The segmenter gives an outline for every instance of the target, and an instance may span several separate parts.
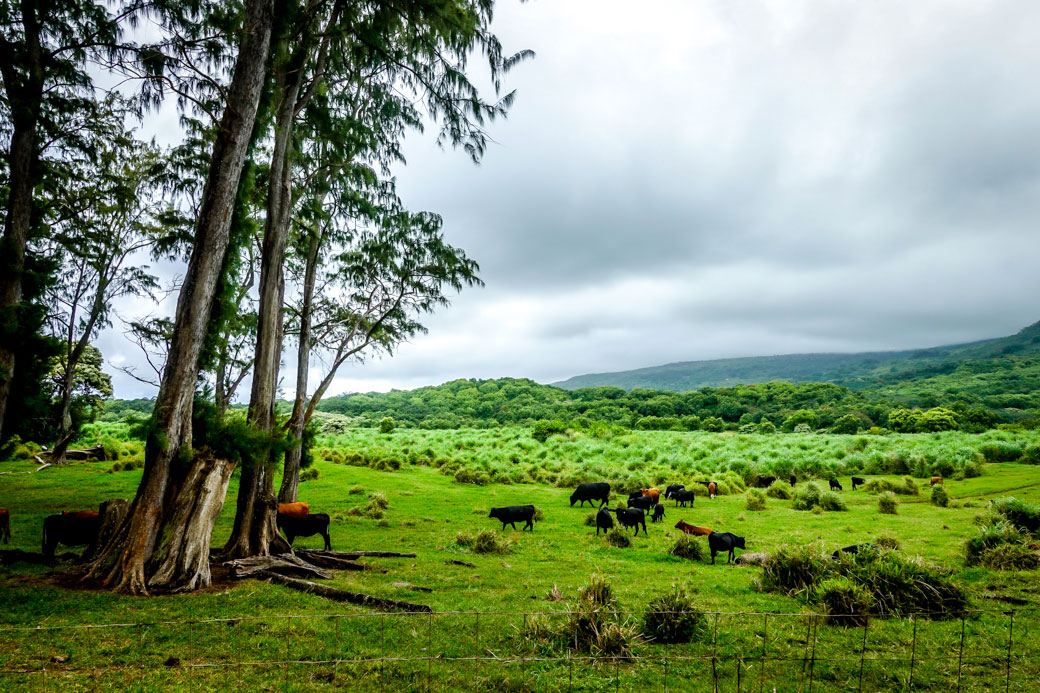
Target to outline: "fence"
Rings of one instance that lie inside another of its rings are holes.
[[[68,626],[0,627],[0,690],[214,689],[248,685],[263,690],[310,690],[338,685],[353,690],[540,690],[567,691],[661,689],[674,691],[987,690],[1035,690],[1040,680],[1040,632],[1036,609],[974,611],[952,620],[930,620],[925,613],[850,628],[828,625],[823,614],[707,612],[695,641],[679,645],[641,644],[629,658],[575,649],[572,643],[539,635],[562,632],[571,612],[339,613]],[[637,624],[645,613],[619,612],[610,616],[620,623]]]

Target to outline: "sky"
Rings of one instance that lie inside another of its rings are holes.
[[[526,377],[546,384],[584,373],[625,370],[679,361],[789,353],[869,351],[933,346],[1003,336],[1040,320],[1040,112],[1040,4],[1032,0],[797,1],[661,0],[643,4],[605,0],[499,0],[494,27],[507,51],[533,49],[538,56],[517,66],[503,82],[518,95],[508,118],[489,127],[494,142],[478,166],[460,151],[438,149],[429,135],[410,135],[405,144],[406,164],[395,169],[399,192],[410,209],[441,213],[446,238],[479,262],[486,287],[467,289],[425,322],[429,330],[388,356],[344,366],[328,394],[406,389],[462,378]],[[98,339],[103,353],[115,366],[142,362],[118,323]],[[172,311],[171,301],[157,307],[137,298],[118,305],[123,318]],[[155,390],[114,372],[116,397],[153,396]],[[157,113],[142,129],[168,137],[176,130],[176,113]],[[281,387],[291,393],[295,368],[288,353]],[[180,268],[162,266],[167,280]]]

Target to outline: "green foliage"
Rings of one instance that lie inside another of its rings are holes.
[[[976,527],[975,534],[969,537],[965,542],[964,548],[965,564],[970,566],[983,564],[986,555],[993,549],[1006,544],[1024,544],[1024,539],[1020,531],[1012,524],[1003,520],[991,520]]]
[[[818,505],[826,511],[847,511],[847,505],[841,496],[834,492],[828,491],[821,494]]]
[[[794,498],[792,507],[796,510],[808,511],[819,505],[823,492],[819,485],[814,482],[810,482],[797,487]]]
[[[670,590],[652,599],[648,604],[643,617],[642,633],[651,640],[660,643],[684,643],[707,634],[708,630],[707,620],[702,612],[697,609],[692,592],[680,585],[673,585]]]
[[[937,407],[928,410],[921,415],[917,423],[917,430],[923,432],[932,432],[957,430],[959,426],[955,412],[949,409],[942,407]]]
[[[931,488],[930,499],[931,504],[938,507],[947,507],[949,504],[949,496],[943,485],[936,485]]]
[[[566,432],[567,428],[566,424],[557,419],[555,420],[544,420],[536,422],[532,429],[532,437],[540,443],[545,443],[548,438],[552,435],[561,434]]]
[[[746,509],[749,511],[764,511],[766,508],[766,500],[765,493],[762,489],[752,488],[746,491],[745,495]]]
[[[781,480],[778,480],[771,485],[766,491],[766,495],[773,498],[784,500],[792,500],[794,493],[788,483]]]
[[[999,440],[981,444],[978,449],[985,461],[990,463],[1011,462],[1017,461],[1023,454],[1023,449],[1020,445],[1010,442]]]
[[[832,425],[830,429],[831,433],[844,434],[854,434],[858,432],[860,428],[860,420],[856,415],[851,413],[843,416],[836,420]]]
[[[1040,505],[1028,502],[1012,497],[1007,497],[990,501],[990,511],[1004,518],[1014,526],[1022,531],[1027,532],[1035,536],[1040,534]]]
[[[630,536],[619,526],[615,525],[612,529],[607,532],[605,538],[609,545],[619,548],[626,548],[631,546],[632,540]]]
[[[873,542],[879,549],[896,550],[901,550],[901,544],[898,538],[890,534],[883,534],[876,537]]]
[[[900,433],[912,433],[917,431],[921,415],[921,411],[902,408],[889,412],[888,417],[888,427],[895,432]]]
[[[898,513],[897,506],[897,497],[892,491],[883,491],[878,496],[878,509],[881,514],[890,514],[894,515]]]
[[[768,555],[762,565],[763,573],[759,583],[762,590],[768,592],[776,591],[791,595],[804,594],[827,576],[830,572],[830,561],[816,547],[809,545],[781,545]]]
[[[1002,543],[986,551],[981,557],[981,564],[992,570],[1006,571],[1029,570],[1035,570],[1040,567],[1040,553],[1026,545],[1022,544]]]
[[[380,433],[387,434],[392,433],[395,427],[395,422],[393,418],[389,417],[385,417],[380,420],[378,429]]]
[[[706,555],[706,551],[703,540],[696,536],[683,533],[677,538],[675,542],[668,551],[669,555],[695,561],[703,561]]]
[[[864,586],[844,577],[838,577],[824,580],[820,583],[817,589],[817,597],[827,615],[827,622],[831,624],[846,627],[857,627],[866,626],[869,620],[872,602],[871,594]]]

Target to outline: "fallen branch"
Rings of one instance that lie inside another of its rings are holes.
[[[309,556],[319,556],[347,560],[354,560],[361,557],[416,558],[417,553],[403,553],[388,551],[356,551],[348,552],[316,550],[301,550],[296,552],[298,555],[305,554]]]
[[[397,610],[409,612],[418,612],[433,613],[429,606],[375,597],[370,595],[346,591],[329,587],[305,580],[288,577],[267,570],[257,569],[252,575],[257,578],[266,579],[275,584],[285,586],[298,591],[323,597],[334,601],[345,602],[386,610]]]
[[[304,561],[293,554],[278,554],[280,555],[251,557],[233,560],[224,563],[223,565],[232,569],[235,577],[240,579],[257,576],[261,574],[286,574],[325,579],[331,579],[333,575]]]
[[[477,566],[474,564],[469,562],[453,559],[444,562],[449,565],[458,565],[466,567],[474,568]]]
[[[316,566],[329,569],[361,571],[374,571],[384,573],[388,570],[372,565],[331,556],[323,555],[317,552],[301,550],[296,552],[296,555]]]

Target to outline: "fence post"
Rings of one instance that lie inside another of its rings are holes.
[[[715,612],[715,617],[713,638],[712,659],[713,687],[713,692],[718,693],[718,682],[717,659],[717,643],[718,629],[719,613]]]
[[[915,667],[916,649],[917,625],[917,613],[912,614],[913,628],[912,647],[910,665],[910,670],[908,684],[908,690],[912,690],[913,686],[913,679]]]
[[[1009,632],[1008,647],[1007,664],[1006,687],[1005,686],[1006,693],[1009,691],[1012,652],[1014,619],[1015,611],[1012,610],[1008,612],[1010,617],[1009,622]]]
[[[966,614],[962,614],[962,625],[958,658],[957,687],[958,693],[961,691],[962,671],[963,654],[965,638],[965,624]]]
[[[760,676],[760,693],[764,690],[764,685],[765,671],[767,659],[768,629],[768,613],[763,614],[763,643]]]
[[[864,623],[863,630],[863,636],[861,650],[861,658],[859,676],[858,691],[862,692],[862,687],[865,659],[865,652],[867,632],[869,625],[869,619]]]

